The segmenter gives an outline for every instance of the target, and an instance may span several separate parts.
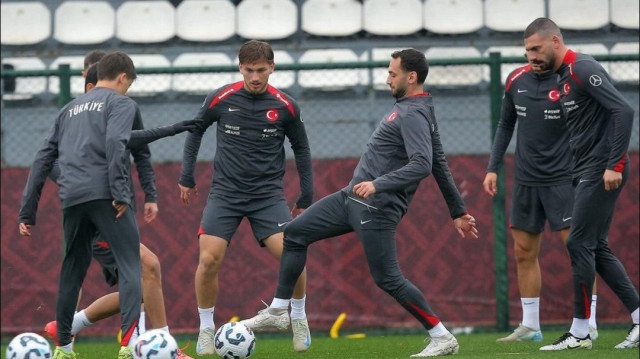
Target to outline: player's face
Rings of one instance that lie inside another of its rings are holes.
[[[554,45],[553,36],[545,36],[538,34],[534,34],[525,39],[525,43],[526,57],[534,72],[538,73],[542,73],[553,70],[556,60],[554,49]]]
[[[391,59],[388,69],[388,74],[386,82],[390,88],[392,96],[396,98],[400,98],[405,96],[409,82],[409,73],[403,70],[401,66],[401,58]]]
[[[268,84],[268,79],[274,68],[274,64],[269,64],[266,60],[249,64],[240,64],[239,69],[244,79],[244,88],[251,93],[257,94],[265,92]]]

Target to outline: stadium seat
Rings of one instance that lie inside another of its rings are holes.
[[[423,18],[424,23],[423,26],[427,31],[439,34],[464,34],[473,32],[479,30],[483,25],[483,6],[481,0],[467,0],[463,1],[455,0],[426,0],[423,9],[424,13]]]
[[[138,73],[137,78],[129,89],[127,94],[133,96],[149,96],[168,91],[171,86],[171,75],[167,74],[144,74]],[[136,69],[159,67],[170,67],[171,65],[169,61],[165,56],[158,54],[137,54],[135,55],[130,55]]]
[[[420,0],[365,0],[363,6],[363,29],[371,34],[378,35],[409,35],[420,31],[423,27],[422,11],[423,5]]]
[[[10,93],[3,93],[3,100],[24,100],[32,98],[35,95],[43,93],[46,91],[46,77],[18,77],[16,79],[15,90]],[[14,70],[45,70],[46,67],[43,61],[37,57],[3,57],[2,62],[3,68],[5,64],[12,65]]]
[[[36,1],[17,1],[13,2],[2,2],[0,6],[1,18],[0,39],[1,45],[30,45],[38,43],[47,39],[51,34],[51,15],[49,10],[42,2]]]
[[[364,83],[368,83],[368,77],[362,77],[366,76],[367,70],[341,69],[327,69],[325,70],[300,70],[298,74],[298,82],[301,87],[317,89],[329,91],[344,90]],[[299,64],[312,63],[317,63],[324,64],[350,62],[357,62],[362,61],[352,49],[312,49],[304,52],[298,60]]]
[[[172,83],[174,91],[184,92],[192,94],[206,94],[217,88],[233,81],[231,72],[221,72],[219,73],[210,73],[174,74]],[[173,65],[174,67],[209,66],[229,66],[233,65],[231,60],[227,54],[219,52],[213,53],[184,53],[175,58]]]
[[[636,0],[611,0],[610,11],[611,9],[611,18],[610,20],[612,24],[622,28],[635,29],[640,29],[640,3]]]
[[[115,34],[115,12],[112,6],[106,1],[65,1],[56,8],[54,16],[54,38],[61,43],[78,45],[99,44],[111,39]]]
[[[307,0],[302,6],[302,16],[301,26],[304,31],[312,35],[325,36],[346,36],[355,34],[362,30],[362,5],[359,1],[353,0]]]
[[[49,66],[50,69],[58,69],[60,64],[69,64],[71,69],[83,70],[84,66],[84,56],[62,56],[55,59]],[[84,93],[84,87],[85,82],[83,77],[80,75],[76,76],[71,76],[71,92],[72,96],[76,96],[80,94]],[[59,92],[59,78],[56,76],[49,76],[49,92],[57,95]]]
[[[485,0],[484,6],[485,20],[485,25],[491,30],[507,32],[519,32],[524,31],[528,24],[537,18],[544,17],[546,13],[545,5],[545,1],[517,0]]]
[[[549,18],[555,22],[561,29],[574,30],[593,30],[601,28],[609,23],[609,2],[601,0],[548,0],[549,12]]]
[[[376,90],[388,90],[389,88],[386,81],[388,74],[388,66],[380,68],[375,68],[372,70],[373,84],[373,88]],[[401,48],[373,48],[371,51],[371,60],[376,62],[379,61],[383,61],[387,63],[391,60],[391,54],[395,51],[403,49]]]
[[[228,39],[235,34],[236,23],[235,10],[235,5],[228,0],[190,0],[181,2],[176,9],[176,35],[183,40],[203,42],[206,41],[220,41]]]
[[[169,1],[159,0],[152,0],[150,1],[125,1],[118,8],[116,12],[116,36],[119,40],[132,43],[155,43],[167,41],[175,36],[175,8]]]
[[[525,50],[524,46],[492,46],[487,49],[483,54],[484,57],[489,57],[491,52],[500,52],[502,57],[518,57],[522,60],[516,63],[511,63],[501,64],[501,78],[502,84],[505,84],[506,79],[511,72],[517,68],[527,65],[527,60],[525,56]],[[487,67],[484,72],[484,76],[483,77],[485,81],[490,81],[490,69]]]
[[[243,0],[236,6],[237,22],[237,34],[247,39],[271,40],[278,39],[282,39],[291,36],[297,31],[298,21],[298,10],[296,4],[290,0]]]
[[[623,82],[629,82],[637,84],[640,79],[640,65],[638,61],[626,61],[622,62],[609,62],[610,74],[613,80]],[[610,54],[638,54],[640,50],[639,42],[633,43],[618,43],[613,46],[610,51]]]
[[[471,85],[478,85],[482,80],[484,65],[461,65],[455,66],[451,66],[430,66],[429,73],[426,80],[427,86],[441,86],[446,87],[450,86]],[[440,59],[463,58],[480,58],[482,54],[474,47],[431,47],[425,53],[427,60]]]

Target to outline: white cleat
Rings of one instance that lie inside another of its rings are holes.
[[[597,328],[590,326],[589,327],[589,334],[590,338],[592,341],[596,340],[599,336],[599,334]]]
[[[628,335],[624,341],[615,346],[616,349],[620,349],[635,348],[639,347],[639,325],[635,323],[629,331]]]
[[[305,317],[304,319],[295,319],[291,320],[291,323],[293,335],[293,347],[296,352],[303,352],[309,349],[311,343],[311,339],[308,321]]]
[[[430,341],[426,348],[419,353],[410,356],[412,357],[432,357],[439,356],[452,355],[457,354],[459,349],[459,345],[455,337],[452,334],[448,333],[443,336],[439,337],[434,337],[430,338]]]
[[[549,345],[540,348],[541,351],[555,351],[564,350],[587,349],[592,349],[592,342],[588,334],[585,338],[577,338],[568,332],[564,334],[553,343]]]
[[[200,330],[198,337],[196,348],[196,353],[200,355],[215,354],[215,342],[214,338],[215,334],[215,328],[206,328]]]
[[[286,308],[271,308],[267,307],[267,308],[260,310],[257,315],[251,318],[240,321],[242,323],[253,330],[260,330],[274,328],[280,330],[284,330],[288,328],[290,323],[290,320],[288,312]]]
[[[543,337],[540,330],[536,330],[526,327],[521,324],[509,335],[505,337],[495,340],[498,342],[505,342],[526,341],[542,341]]]

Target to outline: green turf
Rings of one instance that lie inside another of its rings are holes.
[[[290,337],[268,335],[257,333],[256,350],[251,358],[256,359],[328,359],[332,358],[359,359],[386,358],[384,359],[405,358],[424,349],[423,336],[417,335],[369,335],[363,339],[350,339],[344,338],[332,339],[323,334],[314,335],[311,348],[305,353],[294,353]],[[595,342],[592,350],[549,352],[540,352],[539,347],[551,342],[561,335],[561,331],[545,331],[543,342],[496,343],[495,339],[508,333],[461,334],[457,336],[461,348],[455,358],[542,358],[546,359],[557,358],[610,358],[619,359],[632,358],[637,359],[639,355],[638,349],[617,350],[612,348],[626,337],[626,330],[616,329],[600,329],[600,337]],[[117,341],[101,340],[95,341],[85,337],[76,342],[75,349],[81,359],[94,359],[115,358],[118,350]],[[190,355],[197,358],[218,358],[214,355],[199,357],[195,355],[195,344],[196,336],[178,336],[179,345],[184,346],[191,339],[191,344],[185,351]],[[6,349],[6,342],[2,346],[2,354]]]

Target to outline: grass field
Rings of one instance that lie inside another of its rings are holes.
[[[331,359],[335,358],[354,359],[362,359],[383,358],[387,359],[404,358],[421,351],[424,347],[424,336],[418,335],[370,335],[362,339],[350,339],[344,338],[332,339],[325,335],[318,334],[313,337],[313,344],[307,353],[293,353],[290,337],[267,335],[263,337],[257,333],[256,349],[251,359]],[[545,340],[540,343],[521,342],[517,343],[496,343],[495,339],[508,333],[461,334],[457,336],[461,348],[455,358],[542,358],[546,359],[559,358],[608,358],[621,359],[630,358],[639,359],[639,349],[618,350],[612,348],[626,337],[628,331],[620,329],[600,329],[600,337],[594,343],[593,349],[588,350],[553,352],[539,352],[539,346],[549,344],[563,333],[559,331],[544,331]],[[93,341],[88,338],[81,338],[76,344],[75,349],[79,359],[107,359],[116,357],[118,346],[116,341]],[[177,336],[179,345],[183,346],[192,341],[186,352],[193,357],[202,358],[218,358],[214,355],[199,357],[195,356],[195,343],[196,335],[192,338]],[[3,358],[7,343],[3,343],[2,348]]]

